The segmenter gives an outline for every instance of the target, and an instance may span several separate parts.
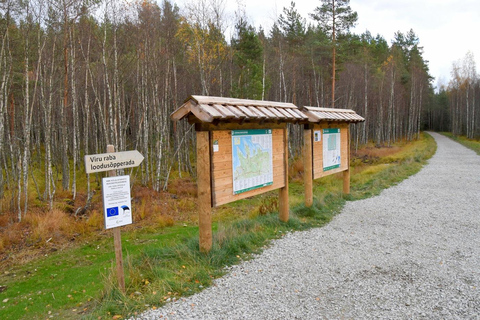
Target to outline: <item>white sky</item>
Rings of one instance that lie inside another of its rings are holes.
[[[350,5],[352,9],[358,13],[358,21],[353,33],[360,34],[369,29],[373,37],[380,33],[390,45],[396,31],[407,33],[411,28],[416,33],[424,50],[424,59],[429,61],[430,74],[435,77],[434,86],[439,82],[447,85],[449,80],[453,62],[463,59],[468,51],[473,52],[478,72],[480,64],[480,40],[478,36],[480,29],[480,0],[351,0]],[[282,12],[284,7],[290,7],[291,0],[224,0],[226,5],[226,15],[233,21],[234,13],[238,7],[238,3],[243,4],[250,22],[256,26],[262,25],[265,30],[269,30],[273,23]],[[308,22],[312,22],[308,15],[317,7],[321,5],[321,0],[294,0],[298,11]],[[182,8],[184,2],[193,0],[173,0]],[[219,3],[223,0],[215,0]]]

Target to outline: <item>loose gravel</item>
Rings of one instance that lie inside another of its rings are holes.
[[[432,132],[438,146],[436,153],[419,173],[384,191],[377,197],[347,203],[341,212],[327,226],[303,232],[295,232],[273,242],[264,252],[253,259],[231,267],[227,275],[215,281],[214,285],[193,296],[170,303],[161,309],[149,310],[135,319],[375,319],[480,319],[480,158],[474,152],[443,136]]]

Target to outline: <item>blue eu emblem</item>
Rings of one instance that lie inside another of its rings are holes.
[[[119,214],[118,207],[110,207],[112,208],[107,208],[107,217],[118,216]]]

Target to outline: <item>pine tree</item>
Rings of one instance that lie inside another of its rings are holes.
[[[336,54],[336,45],[337,33],[341,33],[347,31],[354,26],[358,18],[358,14],[349,7],[350,0],[321,0],[322,4],[320,7],[317,7],[311,17],[315,20],[319,22],[324,31],[331,35],[333,51],[332,56],[332,107],[334,107],[335,101]]]
[[[247,22],[241,18],[236,27],[237,31],[237,37],[232,40],[232,47],[234,51],[234,62],[238,69],[237,81],[233,84],[232,91],[232,95],[239,98],[258,99],[262,99],[263,85],[263,48],[260,40],[253,27],[247,24]]]

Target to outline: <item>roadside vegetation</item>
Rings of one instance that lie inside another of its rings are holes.
[[[478,139],[470,139],[464,136],[460,136],[454,135],[451,133],[443,132],[442,134],[458,142],[468,148],[474,151],[479,155],[480,155],[480,140]]]
[[[387,147],[368,145],[354,152],[352,160],[351,195],[342,195],[342,174],[328,177],[314,181],[314,204],[310,209],[303,206],[303,167],[301,159],[291,162],[289,186],[291,217],[287,224],[278,220],[277,191],[225,205],[214,210],[214,246],[209,254],[201,254],[198,249],[198,221],[195,202],[196,188],[193,179],[175,177],[167,192],[154,192],[150,189],[137,187],[133,191],[134,198],[132,202],[135,224],[122,228],[122,235],[126,281],[126,294],[122,294],[116,284],[113,239],[110,231],[104,231],[99,186],[97,188],[93,207],[89,213],[81,216],[66,213],[70,204],[59,201],[53,214],[32,213],[21,223],[11,224],[11,230],[1,223],[0,319],[123,319],[149,308],[156,308],[166,303],[197,292],[210,285],[214,279],[224,274],[227,266],[235,264],[260,252],[273,239],[279,238],[287,233],[322,226],[331,220],[347,200],[355,200],[377,195],[385,188],[394,185],[418,171],[435,152],[436,144],[428,134],[421,134],[420,139],[413,142],[400,142]]]

